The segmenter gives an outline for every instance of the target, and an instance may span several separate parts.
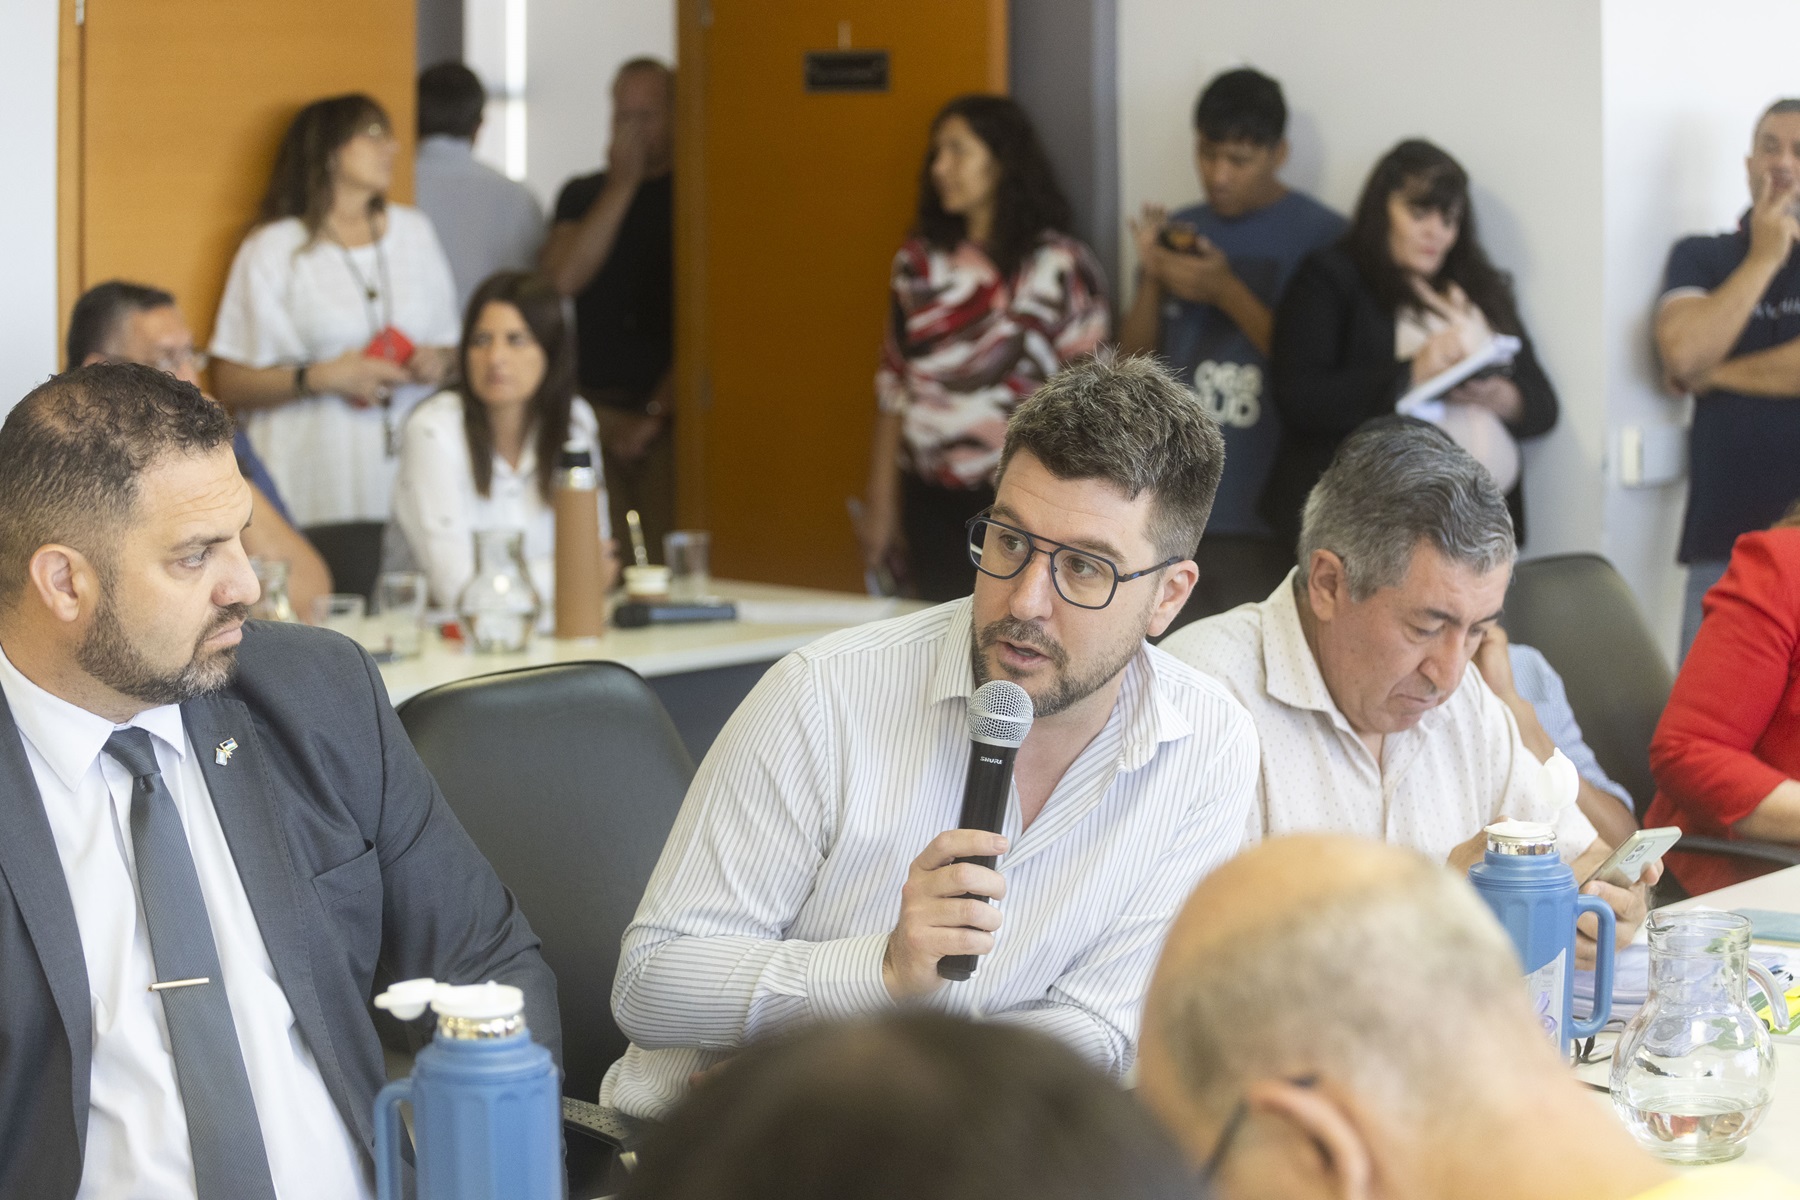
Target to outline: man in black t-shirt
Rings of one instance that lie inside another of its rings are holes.
[[[1696,402],[1690,438],[1690,490],[1678,560],[1690,568],[1680,644],[1683,656],[1700,623],[1702,596],[1723,574],[1737,536],[1770,526],[1800,494],[1800,256],[1793,252],[1800,235],[1800,99],[1785,99],[1772,104],[1759,119],[1746,165],[1753,204],[1731,233],[1683,238],[1671,251],[1656,319],[1656,339],[1665,375],[1674,390],[1694,393]]]
[[[638,509],[653,554],[660,556],[661,536],[674,526],[675,500],[672,418],[673,311],[672,132],[674,75],[668,66],[653,59],[639,58],[622,65],[613,82],[612,134],[606,171],[572,179],[563,187],[540,259],[541,268],[561,293],[575,300],[579,392],[593,405],[598,419],[614,530],[624,530],[626,510]]]

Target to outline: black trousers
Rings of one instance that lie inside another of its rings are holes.
[[[968,520],[995,502],[995,491],[988,486],[970,490],[946,488],[926,482],[907,470],[902,472],[901,511],[902,529],[906,538],[912,591],[919,599],[938,603],[971,595],[976,570],[969,558],[965,526]]]

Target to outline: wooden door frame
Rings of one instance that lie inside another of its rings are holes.
[[[73,305],[81,293],[84,276],[83,261],[83,109],[85,74],[85,30],[81,20],[86,0],[59,0],[56,202],[58,349],[56,358],[61,363],[63,337]]]

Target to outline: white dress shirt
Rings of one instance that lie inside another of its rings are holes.
[[[389,322],[418,347],[457,345],[461,329],[450,268],[429,219],[415,208],[390,202],[380,243],[348,249],[322,236],[310,242],[299,218],[288,218],[259,227],[245,239],[235,256],[217,315],[209,353],[254,368],[323,362],[365,347]],[[357,409],[337,395],[317,395],[245,414],[243,427],[276,482],[296,524],[387,519],[394,469],[388,433],[430,389],[422,384],[396,387],[390,405]],[[364,285],[374,286],[379,295],[370,301]]]
[[[117,726],[32,684],[0,651],[0,689],[15,721],[53,834],[79,928],[90,996],[93,1037],[85,1154],[78,1200],[194,1200],[196,1193],[187,1126],[161,1001],[148,987],[156,979],[146,923],[136,893],[129,813],[134,782],[124,767],[101,751]],[[163,779],[181,816],[215,937],[226,988],[278,1196],[285,1200],[358,1200],[372,1195],[359,1146],[337,1112],[277,979],[177,706],[164,706],[139,713],[128,724],[149,731]]]
[[[840,1017],[891,1007],[880,967],[910,864],[937,835],[958,825],[970,746],[964,722],[972,690],[970,600],[825,637],[778,662],[733,715],[700,768],[624,942],[613,995],[614,1014],[634,1044],[603,1082],[601,1102],[639,1116],[661,1116],[679,1097],[689,1076],[757,1037],[807,1020]],[[1134,1062],[1142,999],[1169,922],[1197,881],[1239,850],[1253,800],[1257,738],[1248,716],[1216,683],[1147,645],[1129,664],[1107,723],[1064,774],[1031,827],[1021,833],[1016,788],[1003,827],[1012,848],[997,864],[1008,884],[998,942],[969,981],[948,983],[922,1003],[948,1012],[1018,1021],[1054,1035],[1103,1068],[1122,1075]]]
[[[426,137],[419,143],[415,165],[415,197],[418,207],[431,219],[449,262],[455,282],[459,314],[477,286],[494,273],[504,270],[532,270],[547,230],[542,208],[529,188],[474,158],[472,143],[467,139],[439,134]]]
[[[475,572],[474,532],[508,527],[524,532],[524,557],[547,616],[551,612],[554,584],[554,511],[539,492],[535,431],[529,434],[517,468],[495,453],[488,496],[476,492],[460,394],[447,390],[418,405],[404,426],[393,503],[394,519],[419,568],[428,575],[434,604],[450,609]],[[598,498],[601,538],[612,536],[595,415],[589,404],[577,396],[571,408],[568,436],[587,446],[600,484]]]
[[[1439,860],[1494,821],[1509,818],[1554,824],[1562,857],[1573,859],[1597,837],[1571,797],[1553,802],[1544,794],[1542,765],[1521,742],[1513,716],[1474,669],[1466,669],[1457,690],[1410,729],[1386,735],[1379,763],[1335,704],[1302,630],[1294,587],[1295,571],[1268,598],[1191,624],[1165,640],[1162,648],[1221,682],[1252,713],[1262,753],[1258,790],[1261,820],[1252,837],[1311,831],[1351,833],[1409,846]]]

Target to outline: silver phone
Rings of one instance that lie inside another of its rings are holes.
[[[1649,865],[1660,860],[1667,851],[1680,839],[1682,832],[1677,826],[1637,830],[1614,850],[1582,884],[1597,880],[1621,887],[1628,888],[1635,885]]]

